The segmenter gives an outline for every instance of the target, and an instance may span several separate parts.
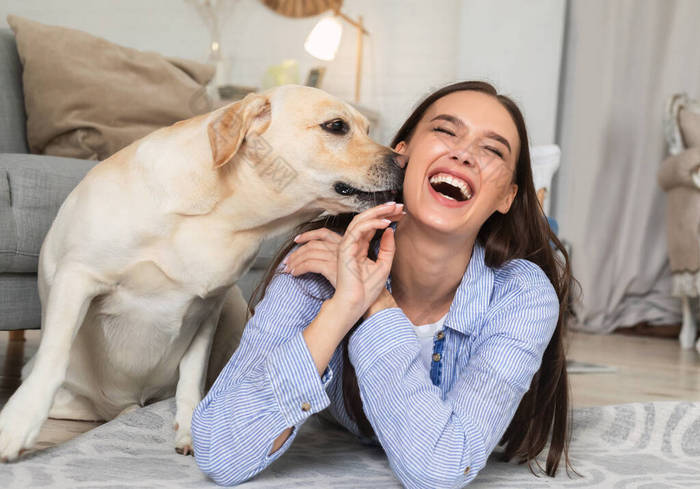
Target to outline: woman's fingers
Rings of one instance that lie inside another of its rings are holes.
[[[310,246],[313,248],[321,249],[323,247],[334,250],[337,249],[337,245],[343,237],[335,232],[324,228],[320,228],[311,231],[299,234],[295,238],[296,243],[305,243],[290,252],[281,262],[285,264],[294,257],[299,255],[302,250],[308,250]]]
[[[385,231],[381,236],[379,248],[377,255],[377,259],[375,263],[384,270],[390,270],[393,260],[395,249],[394,230],[390,228]]]
[[[312,258],[304,261],[296,265],[290,272],[291,275],[298,276],[309,272],[322,274],[331,284],[335,289],[336,285],[336,277],[337,273],[336,260],[330,261],[316,258]]]
[[[290,254],[285,264],[288,269],[292,269],[297,268],[298,264],[310,259],[315,258],[322,259],[328,261],[333,261],[337,260],[337,245],[328,245],[327,243],[309,242],[294,252],[294,255]]]
[[[327,240],[331,242],[339,243],[343,236],[336,232],[324,227],[325,228],[320,228],[301,233],[294,238],[294,242],[301,243],[315,239]]]
[[[395,203],[391,204],[383,204],[364,211],[356,215],[349,224],[346,232],[351,231],[359,224],[364,221],[377,218],[388,217],[395,214],[400,214],[403,209],[403,204],[398,204]]]
[[[345,234],[346,238],[342,246],[347,246],[351,243],[357,243],[361,245],[361,250],[364,250],[369,244],[370,239],[373,237],[377,229],[386,228],[391,222],[391,220],[387,218],[375,218],[365,220],[358,223],[351,229],[349,227]]]

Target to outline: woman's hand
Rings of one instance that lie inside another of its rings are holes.
[[[381,291],[385,289],[386,280],[391,270],[395,249],[393,229],[386,229],[393,218],[395,221],[404,215],[402,204],[385,204],[367,210],[355,216],[349,225],[339,245],[338,254],[338,266],[336,291],[332,299],[343,306],[357,320],[374,302]],[[369,244],[377,229],[385,229],[381,238],[376,262],[368,257]]]
[[[336,287],[338,246],[343,236],[326,228],[320,228],[302,233],[295,237],[295,242],[304,244],[288,254],[283,261],[285,265],[284,272],[288,271],[295,276],[310,272],[322,274],[331,284],[334,288]]]
[[[309,272],[322,273],[336,289],[333,299],[358,318],[372,305],[385,287],[386,279],[390,271],[395,249],[394,242],[393,229],[385,231],[381,237],[377,262],[371,260],[367,255],[370,241],[377,229],[386,228],[391,221],[400,219],[404,215],[403,204],[381,204],[356,215],[350,223],[344,235],[340,235],[325,228],[321,228],[303,233],[296,237],[295,242],[304,244],[288,255],[285,270],[290,270],[294,276]]]

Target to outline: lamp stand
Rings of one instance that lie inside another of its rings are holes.
[[[355,103],[359,103],[360,96],[361,74],[362,67],[363,49],[363,19],[360,15],[358,20],[357,45],[357,57],[356,68],[355,91]]]
[[[339,16],[352,25],[357,28],[357,53],[356,66],[355,89],[355,103],[359,103],[360,93],[363,51],[363,35],[369,35],[368,31],[364,28],[363,21],[363,17],[360,15],[357,22],[338,10],[334,13]]]

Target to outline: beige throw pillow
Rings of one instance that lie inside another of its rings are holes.
[[[10,14],[6,20],[15,33],[20,60],[23,65],[23,83],[27,121],[27,136],[30,152],[95,160],[103,160],[132,142],[157,129],[211,110],[211,105],[203,88],[214,75],[214,67],[191,61],[164,57],[156,53],[123,47],[74,29],[46,25]]]

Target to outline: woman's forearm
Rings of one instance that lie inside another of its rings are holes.
[[[331,298],[323,302],[320,310],[315,318],[304,330],[302,333],[320,376],[325,371],[335,350],[355,322],[350,314]]]
[[[354,323],[351,319],[331,298],[323,303],[317,316],[304,330],[302,334],[313,359],[317,370],[320,376],[325,371],[335,350]],[[282,446],[292,433],[294,427],[287,427],[275,440],[269,455],[271,455]]]

